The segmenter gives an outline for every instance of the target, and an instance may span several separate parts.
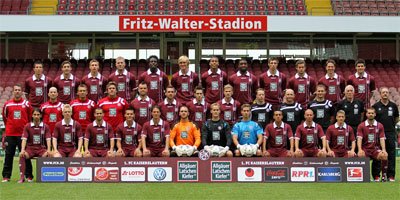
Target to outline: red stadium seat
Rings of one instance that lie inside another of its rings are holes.
[[[76,5],[78,1],[76,0],[69,0],[69,5]]]

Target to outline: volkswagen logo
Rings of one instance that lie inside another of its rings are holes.
[[[161,168],[157,168],[153,173],[154,178],[159,181],[161,181],[165,179],[166,177],[166,173],[165,169]]]

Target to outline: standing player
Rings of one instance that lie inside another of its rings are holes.
[[[65,61],[61,63],[62,74],[61,75],[56,77],[54,81],[54,87],[56,87],[59,92],[58,99],[58,100],[64,104],[68,104],[72,101],[71,100],[75,99],[76,91],[76,89],[80,82],[80,80],[72,74],[71,75],[72,66],[71,68],[71,63],[69,61]]]
[[[95,121],[88,125],[84,138],[84,149],[85,147],[84,157],[114,157],[115,136],[112,128],[110,124],[104,121],[104,111],[100,108],[95,108]]]
[[[335,110],[333,107],[332,102],[326,99],[325,100],[326,90],[324,85],[318,85],[316,88],[316,96],[314,100],[308,103],[308,108],[312,110],[315,114],[316,112],[316,117],[314,120],[317,124],[321,125],[324,131],[325,134],[327,129],[331,124],[335,123],[334,122],[334,118]]]
[[[28,96],[27,95],[29,102],[30,102],[32,107],[37,108],[38,108],[42,105],[41,104],[47,101],[47,96],[48,90],[52,85],[53,84],[52,79],[51,79],[43,74],[43,63],[40,61],[35,61],[33,65],[34,75],[30,77],[25,80],[25,92]]]
[[[386,151],[385,134],[383,125],[375,120],[376,112],[374,108],[367,108],[366,113],[367,120],[359,125],[357,131],[357,135],[358,157],[370,157],[371,159],[381,161],[382,167],[382,181],[385,181],[386,176],[387,164],[388,155]],[[380,171],[377,171],[376,168],[372,168],[371,172],[375,182],[379,182],[380,176]]]
[[[114,133],[116,130],[118,125],[122,123],[124,120],[124,113],[125,111],[129,106],[126,100],[122,98],[117,96],[117,84],[114,82],[109,82],[107,85],[107,92],[108,96],[98,101],[98,107],[102,109],[104,112],[104,120],[112,126]]]
[[[151,109],[152,119],[144,124],[141,137],[141,141],[143,150],[143,157],[169,157],[170,155],[169,147],[170,141],[170,125],[161,119],[161,109],[157,106],[153,106]]]
[[[175,152],[177,147],[178,148],[183,145],[187,145],[192,146],[193,150],[193,152],[197,151],[200,146],[201,142],[201,138],[200,131],[196,125],[190,121],[189,120],[188,115],[189,117],[189,111],[187,107],[182,105],[179,109],[179,113],[180,121],[176,124],[175,125],[171,131],[170,136],[170,146]]]
[[[134,90],[136,87],[136,78],[132,73],[128,72],[125,68],[126,65],[125,60],[123,57],[117,57],[116,60],[116,66],[117,70],[109,76],[108,81],[117,83],[117,95],[122,98],[129,102],[134,98],[136,94],[135,94]]]
[[[189,113],[191,113],[191,115],[189,115],[190,120],[195,123],[198,127],[202,127],[203,123],[207,120],[207,116],[209,115],[209,104],[205,101],[204,96],[203,89],[201,86],[197,86],[194,91],[195,94],[195,98],[186,104],[189,110]]]
[[[188,57],[183,55],[179,57],[178,62],[180,70],[174,74],[173,75],[171,80],[171,84],[177,91],[176,99],[183,104],[185,104],[192,100],[194,96],[193,92],[195,87],[199,86],[199,78],[197,74],[195,72],[189,71],[189,59]]]
[[[258,123],[262,128],[265,128],[267,124],[269,124],[272,118],[273,113],[272,109],[272,105],[266,102],[265,101],[265,92],[264,88],[260,88],[256,90],[256,98],[254,102],[251,107],[251,115],[252,121],[254,121]]]
[[[272,104],[274,110],[276,110],[278,106],[282,103],[283,92],[286,87],[287,82],[286,81],[286,75],[282,73],[277,70],[279,62],[277,58],[270,58],[268,62],[269,70],[259,76],[259,82],[260,88],[264,88],[265,92],[265,101],[271,104]]]
[[[366,108],[371,107],[370,103],[371,93],[376,89],[374,77],[369,74],[365,71],[366,66],[365,65],[365,61],[362,59],[358,59],[355,64],[356,64],[356,73],[353,75],[349,76],[347,83],[349,85],[350,85],[354,86],[355,90],[355,98],[360,99],[364,104]]]
[[[5,132],[2,139],[3,149],[5,152],[4,162],[2,174],[3,177],[2,182],[9,182],[12,174],[13,165],[13,161],[15,153],[15,149],[18,148],[21,152],[21,138],[25,125],[30,121],[32,109],[30,103],[22,98],[23,95],[22,86],[18,84],[13,86],[13,98],[5,103],[2,110],[2,114],[5,126]],[[26,176],[29,182],[33,181],[32,169],[32,165],[30,160],[28,160],[27,165],[27,172]]]
[[[222,100],[218,101],[218,103],[220,106],[221,114],[221,118],[225,121],[231,126],[237,122],[239,117],[239,113],[240,103],[232,98],[233,92],[233,87],[229,84],[224,86],[224,97]]]
[[[373,105],[376,111],[376,121],[380,122],[383,125],[386,139],[385,141],[385,145],[388,155],[388,164],[387,177],[390,182],[394,182],[395,178],[396,148],[396,132],[395,127],[399,120],[399,111],[397,105],[393,102],[389,100],[389,91],[387,87],[381,87],[380,92],[381,100]],[[376,169],[379,173],[380,169],[379,162],[374,161],[372,165],[372,170]]]
[[[267,125],[265,129],[265,134],[263,142],[263,156],[268,157],[294,157],[294,139],[292,130],[289,124],[287,124],[282,121],[283,115],[282,111],[278,110],[273,114],[274,122]],[[288,146],[287,141],[290,141]]]
[[[75,121],[71,118],[72,114],[72,109],[69,104],[65,104],[62,111],[64,118],[63,120],[56,123],[54,131],[52,137],[53,153],[53,157],[82,157],[81,151],[83,144],[83,134],[79,122]]]
[[[142,126],[143,126],[145,122],[149,121],[151,119],[151,115],[150,108],[156,104],[154,100],[151,99],[148,95],[148,87],[146,83],[145,82],[141,82],[138,87],[138,91],[139,93],[138,97],[134,99],[131,103],[132,108],[133,107],[135,114],[135,121]]]
[[[71,100],[72,115],[72,119],[80,123],[82,129],[82,133],[83,135],[86,131],[87,126],[94,121],[94,110],[96,109],[96,105],[94,101],[89,99],[87,96],[88,90],[86,84],[82,84],[78,86],[78,98],[72,101]]]
[[[49,126],[51,135],[53,133],[56,123],[62,120],[62,109],[64,104],[58,101],[58,93],[57,88],[53,87],[52,86],[49,90],[49,101],[48,101],[41,105],[40,109],[43,114],[43,122]]]
[[[228,84],[228,81],[227,74],[219,68],[219,61],[218,57],[214,56],[212,56],[209,61],[210,69],[202,74],[201,79],[202,87],[205,88],[206,93],[205,94],[205,99],[207,103],[211,104],[217,102],[223,98],[223,92],[222,87],[227,84]]]
[[[284,100],[283,104],[280,107],[281,112],[282,110],[283,116],[283,121],[291,126],[292,130],[296,130],[297,128],[301,123],[304,119],[304,110],[303,110],[301,105],[297,102],[295,102],[295,95],[293,90],[291,89],[286,89],[285,91]]]
[[[169,123],[170,127],[171,126],[178,120],[178,112],[179,108],[181,105],[181,103],[175,99],[176,95],[176,91],[174,87],[170,85],[166,88],[165,95],[166,97],[164,101],[159,103],[158,105],[161,109],[162,119]]]
[[[322,84],[326,86],[328,92],[326,96],[326,99],[331,101],[336,108],[337,103],[341,100],[343,96],[342,96],[345,89],[346,83],[345,79],[340,75],[336,74],[335,71],[336,64],[334,60],[330,59],[326,61],[326,71],[327,71],[326,75],[319,80],[318,84]]]
[[[341,101],[338,104],[336,109],[345,111],[346,116],[345,119],[346,124],[350,125],[353,129],[354,130],[356,131],[359,124],[363,121],[364,117],[364,104],[361,100],[357,99],[354,98],[354,87],[351,85],[347,85],[345,88],[345,98]],[[355,137],[357,133],[355,131]]]
[[[225,148],[220,152],[221,157],[223,156],[232,157],[233,155],[232,151],[228,149],[230,149],[232,144],[232,140],[231,129],[228,123],[221,119],[220,116],[220,108],[219,104],[215,103],[213,103],[210,108],[211,108],[211,119],[207,120],[203,125],[201,129],[201,136],[202,144],[204,147],[212,145],[220,146]]]
[[[93,59],[89,62],[90,73],[86,76],[83,78],[81,83],[85,84],[88,88],[88,97],[89,99],[95,101],[93,102],[98,102],[102,97],[103,99],[103,93],[105,89],[105,87],[107,83],[107,78],[102,75],[99,71],[99,63],[97,60]]]
[[[153,55],[148,58],[148,62],[149,68],[147,71],[142,73],[139,78],[139,83],[145,82],[149,88],[148,89],[148,96],[152,99],[157,103],[162,102],[164,98],[163,89],[164,91],[169,84],[169,81],[167,75],[158,68],[158,57]]]
[[[140,138],[139,138],[142,133],[142,127],[134,121],[135,114],[133,108],[127,108],[125,111],[125,120],[123,123],[119,124],[117,128],[115,133],[117,150],[116,155],[118,157],[142,157],[142,153],[140,149],[141,145],[140,144]]]
[[[243,151],[243,145],[252,145],[253,147],[257,147],[253,150],[253,155],[260,156],[263,154],[259,148],[262,143],[263,137],[263,129],[259,126],[257,122],[252,121],[250,117],[251,113],[251,106],[248,104],[243,104],[241,107],[241,113],[243,117],[243,119],[235,124],[234,125],[232,129],[232,137],[233,143],[236,147],[237,149],[235,151],[235,156],[240,156]]]
[[[254,93],[258,87],[258,82],[257,78],[253,74],[248,71],[248,63],[246,59],[242,58],[239,62],[239,69],[237,73],[230,76],[229,80],[229,84],[233,86],[234,90],[233,93],[233,98],[240,102],[240,104],[246,104],[244,103],[251,104],[254,98]]]
[[[292,89],[295,93],[296,101],[300,103],[304,109],[306,106],[309,100],[311,100],[314,93],[316,89],[316,81],[313,77],[309,76],[306,72],[306,64],[304,60],[298,60],[295,65],[296,66],[296,70],[297,72],[294,77],[290,78],[289,82],[288,83],[287,88]]]
[[[345,113],[343,110],[339,110],[336,114],[336,118],[337,122],[333,125],[329,126],[326,133],[327,149],[327,156],[332,157],[352,157],[356,156],[355,151],[356,144],[355,139],[354,132],[351,126],[348,126],[345,122]]]
[[[41,113],[39,109],[35,108],[32,114],[32,122],[25,125],[23,133],[21,139],[22,139],[20,157],[19,163],[20,169],[20,177],[19,184],[25,181],[24,177],[26,166],[26,159],[29,159],[33,157],[46,157],[51,156],[51,136],[49,128],[46,124],[41,121]]]
[[[318,124],[313,121],[314,115],[313,111],[310,109],[305,110],[305,122],[297,127],[295,138],[295,157],[326,157],[326,138],[323,131],[322,127]],[[322,141],[322,149],[318,149],[318,142],[320,138]]]

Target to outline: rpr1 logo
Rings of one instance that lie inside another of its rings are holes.
[[[315,182],[315,168],[313,167],[292,167],[291,170],[291,181],[294,182]]]

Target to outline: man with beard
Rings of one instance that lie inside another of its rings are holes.
[[[230,76],[229,80],[229,84],[233,86],[234,89],[233,94],[233,98],[238,101],[239,101],[241,105],[247,103],[248,104],[252,103],[254,97],[254,93],[258,87],[258,83],[257,79],[253,74],[248,71],[248,63],[246,59],[242,58],[239,62],[239,69],[237,73]]]

